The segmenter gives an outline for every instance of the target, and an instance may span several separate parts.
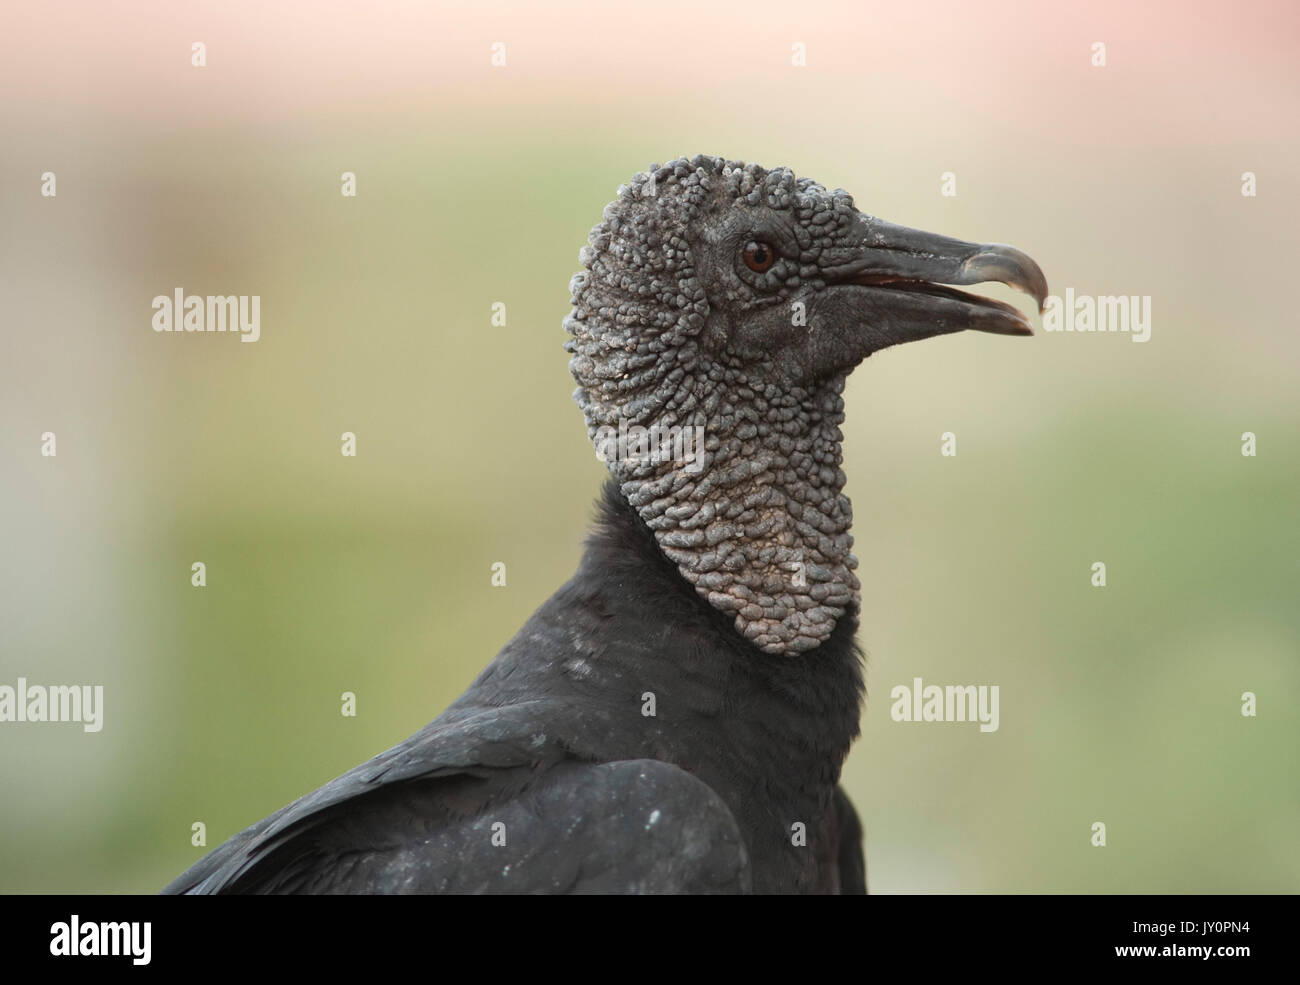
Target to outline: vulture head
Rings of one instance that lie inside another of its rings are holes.
[[[1007,245],[969,243],[892,224],[857,210],[850,195],[779,169],[703,156],[651,168],[621,188],[579,256],[583,269],[571,280],[572,310],[565,321],[576,397],[598,453],[667,556],[708,603],[733,619],[736,631],[766,654],[792,656],[813,651],[860,602],[841,454],[842,392],[847,375],[870,354],[892,345],[970,329],[1004,335],[1031,335],[1031,324],[1015,307],[954,288],[996,280],[1028,292],[1041,306],[1048,291],[1043,273],[1029,256]]]

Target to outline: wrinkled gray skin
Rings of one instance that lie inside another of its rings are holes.
[[[1026,335],[1030,327],[1014,308],[926,283],[968,284],[997,278],[1045,297],[1046,284],[1032,260],[1009,247],[972,244],[906,229],[860,213],[849,196],[783,170],[699,156],[650,169],[619,190],[580,256],[584,268],[571,282],[573,310],[565,321],[579,403],[594,441],[602,427],[704,427],[705,457],[698,473],[679,461],[604,454],[612,475],[680,572],[712,606],[734,618],[735,629],[767,653],[793,655],[818,647],[860,598],[841,452],[842,392],[848,372],[874,351],[894,344],[967,328]],[[778,259],[759,273],[744,263],[744,249],[753,240],[772,247]]]

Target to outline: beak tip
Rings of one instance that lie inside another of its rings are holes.
[[[1039,314],[1044,313],[1048,294],[1048,285],[1044,274],[1036,262],[1022,251],[1005,244],[985,244],[980,247],[978,252],[968,258],[963,266],[963,272],[974,281],[998,281],[1023,291],[1035,299]]]

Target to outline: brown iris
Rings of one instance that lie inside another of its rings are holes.
[[[776,258],[776,253],[768,243],[757,241],[749,241],[744,250],[744,259],[746,264],[752,271],[760,273],[765,272],[772,266]]]

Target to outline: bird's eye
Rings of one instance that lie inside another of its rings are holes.
[[[762,273],[770,269],[776,258],[775,250],[767,243],[758,241],[750,241],[745,247],[743,256],[746,264],[753,272]]]

